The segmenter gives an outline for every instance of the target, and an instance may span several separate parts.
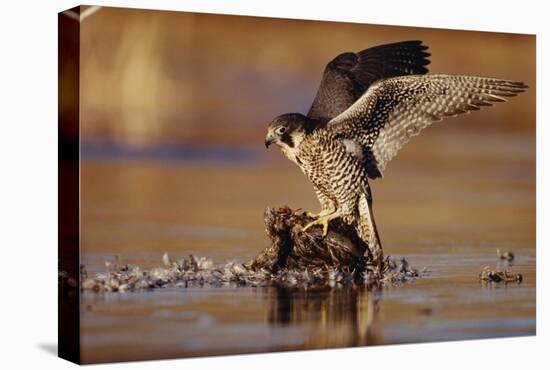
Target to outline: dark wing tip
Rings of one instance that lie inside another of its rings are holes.
[[[428,73],[426,66],[430,64],[428,57],[432,54],[426,52],[428,46],[423,44],[423,40],[410,40],[374,46],[358,52],[345,52],[338,55],[326,65],[321,84],[308,114],[309,117],[315,117],[327,119],[333,118],[345,110],[375,82],[382,79],[398,76],[424,74]]]
[[[357,64],[359,59],[358,55],[352,52],[344,52],[335,57],[332,61],[328,63],[327,67],[349,70],[353,69]]]
[[[424,46],[422,40],[418,40],[418,39],[416,40],[410,40],[398,42],[395,44],[407,44],[416,45],[420,46],[420,45]]]
[[[428,51],[428,46],[423,44],[423,40],[410,40],[380,45],[376,46],[360,51],[356,54],[359,58],[356,69],[359,75],[369,72],[370,75],[375,76],[374,80],[404,75],[421,74],[426,74],[429,70],[425,67],[431,63],[428,57],[432,55]]]
[[[397,42],[393,45],[413,46],[418,48],[422,50],[426,50],[430,47],[428,45],[424,44],[425,43],[421,40],[410,40],[408,41]]]

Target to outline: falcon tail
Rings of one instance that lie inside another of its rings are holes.
[[[358,234],[361,238],[368,246],[372,263],[379,266],[383,260],[383,252],[375,222],[372,209],[372,198],[370,188],[367,188],[360,196],[358,204],[358,213],[359,217],[357,221],[356,228]]]

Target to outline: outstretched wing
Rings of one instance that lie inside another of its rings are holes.
[[[369,177],[374,178],[381,176],[388,163],[407,142],[424,128],[433,122],[441,120],[444,116],[453,116],[474,110],[478,110],[483,106],[489,106],[496,102],[506,101],[504,97],[516,96],[527,88],[525,83],[492,78],[468,76],[438,75],[426,75],[424,76],[409,76],[397,77],[381,81],[372,86],[359,100],[343,113],[329,122],[327,126],[338,137],[351,140],[362,147]]]
[[[339,55],[326,66],[318,92],[308,113],[308,117],[328,121],[343,112],[355,102],[368,88],[371,84],[378,80],[397,76],[417,74],[424,74],[429,71],[424,67],[430,63],[427,58],[430,54],[424,51],[429,47],[422,45],[422,41],[407,41],[397,43],[382,45],[366,49],[357,53],[348,52]]]

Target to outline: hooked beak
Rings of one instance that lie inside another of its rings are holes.
[[[269,147],[275,140],[271,133],[266,134],[265,143],[266,148],[270,148]]]

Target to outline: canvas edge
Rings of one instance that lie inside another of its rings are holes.
[[[80,250],[80,170],[79,142],[80,114],[79,110],[80,96],[79,92],[80,82],[80,23],[79,19],[80,6],[58,13],[58,356],[69,361],[81,364],[80,347],[80,314],[79,309],[80,293],[79,288]]]

